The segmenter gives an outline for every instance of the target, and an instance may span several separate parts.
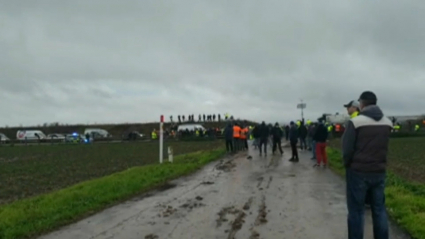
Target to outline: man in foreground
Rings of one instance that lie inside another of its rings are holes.
[[[358,116],[360,112],[360,106],[358,101],[353,100],[349,102],[350,103],[344,105],[351,119],[352,119]],[[369,208],[370,208],[370,193],[369,191],[366,195],[365,205]]]
[[[390,134],[392,129],[392,123],[383,113],[377,105],[377,97],[373,92],[367,91],[362,93],[359,99],[361,112],[357,117],[351,119],[347,124],[342,140],[342,147],[344,164],[346,168],[346,172],[348,219],[348,239],[363,239],[364,233],[364,221],[365,201],[367,192],[370,192],[371,206],[374,236],[375,239],[388,239],[389,235],[388,222],[385,205],[385,193],[384,195],[386,174],[387,154]]]

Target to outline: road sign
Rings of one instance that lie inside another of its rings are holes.
[[[306,107],[306,103],[299,103],[301,104],[297,104],[297,109],[305,109]]]

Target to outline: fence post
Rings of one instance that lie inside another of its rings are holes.
[[[168,149],[168,158],[169,162],[171,162],[172,164],[173,160],[173,150],[171,146],[169,146]]]
[[[162,114],[160,117],[160,125],[159,132],[160,136],[159,143],[159,160],[162,165],[163,161],[163,129],[164,117]]]

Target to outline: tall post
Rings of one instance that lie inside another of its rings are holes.
[[[164,117],[162,114],[160,117],[160,125],[159,132],[160,136],[159,141],[159,160],[162,165],[163,161],[163,131]]]
[[[304,116],[303,111],[306,107],[306,105],[301,98],[301,103],[297,104],[297,109],[301,109],[301,121],[304,122]]]
[[[301,100],[301,106],[302,104],[301,111],[301,120],[304,121],[303,108],[304,110],[303,104],[303,100]]]

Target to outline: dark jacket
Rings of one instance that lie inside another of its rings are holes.
[[[308,127],[308,131],[307,136],[313,138],[314,135],[316,130],[316,126],[315,125],[311,125]]]
[[[289,132],[289,140],[292,142],[297,142],[298,140],[298,127],[295,125],[294,125],[290,127]]]
[[[299,133],[299,136],[301,139],[305,139],[307,136],[307,132],[308,134],[306,126],[303,124],[301,124],[298,129]]]
[[[316,128],[313,136],[313,140],[318,143],[325,143],[327,141],[328,137],[328,130],[326,126],[322,123],[320,123]]]
[[[252,134],[255,139],[261,138],[260,137],[260,126],[255,126],[252,131]]]
[[[271,134],[273,138],[273,140],[279,140],[283,137],[283,133],[282,129],[278,126],[276,126],[271,129]]]
[[[259,132],[260,138],[264,140],[267,139],[268,139],[269,135],[270,135],[270,131],[268,126],[263,123],[259,126]]]
[[[226,140],[233,140],[233,126],[230,124],[228,124],[225,129],[224,132],[224,136]]]
[[[342,147],[344,164],[346,168],[350,168],[358,172],[371,173],[382,173],[386,171],[388,146],[392,128],[392,124],[391,120],[384,116],[382,110],[377,106],[366,106],[358,116],[349,121],[342,137]]]

